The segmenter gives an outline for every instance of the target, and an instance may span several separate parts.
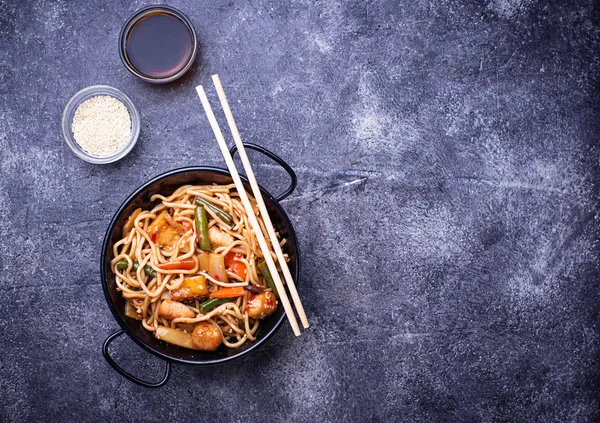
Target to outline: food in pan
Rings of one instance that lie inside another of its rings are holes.
[[[161,200],[152,210],[136,209],[124,222],[122,237],[113,247],[114,258],[111,262],[117,285],[126,301],[125,316],[140,320],[145,329],[152,331],[157,338],[178,346],[197,350],[214,351],[222,345],[229,348],[238,348],[248,341],[254,341],[261,322],[277,309],[278,301],[276,288],[235,187],[231,185],[200,186],[184,185],[167,197],[160,194],[152,195],[151,201]],[[249,198],[263,231],[264,225],[254,198]],[[271,255],[276,262],[276,257],[269,242]]]

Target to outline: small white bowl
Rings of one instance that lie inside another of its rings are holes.
[[[110,86],[97,85],[85,88],[78,92],[70,99],[65,108],[62,119],[62,130],[63,136],[67,144],[78,157],[85,161],[96,164],[108,164],[119,160],[127,155],[135,145],[138,139],[140,131],[140,118],[137,110],[130,99],[122,92]],[[80,104],[91,98],[101,95],[110,96],[122,102],[126,107],[129,113],[131,121],[131,134],[127,143],[116,153],[109,156],[96,156],[89,153],[82,149],[77,143],[74,138],[71,128],[72,123],[75,112]]]

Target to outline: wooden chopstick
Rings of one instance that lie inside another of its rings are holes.
[[[278,260],[295,307],[304,328],[308,328],[309,324],[301,301],[287,263],[285,259],[265,204],[241,138],[218,74],[213,74],[212,79],[215,87],[229,126],[231,132],[239,153],[247,177],[250,183],[253,194],[263,218],[264,223]]]
[[[300,329],[278,272],[257,219],[252,208],[246,192],[224,138],[213,112],[203,87],[200,84],[196,89],[210,124],[218,143],[243,205],[245,209],[268,267],[277,288],[281,302],[284,308],[286,315],[295,335],[300,337]]]

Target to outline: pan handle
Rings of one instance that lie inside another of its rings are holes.
[[[282,167],[289,175],[291,180],[290,185],[285,191],[276,198],[278,202],[288,197],[295,189],[297,185],[297,177],[290,165],[281,158],[272,152],[261,146],[256,144],[250,143],[243,143],[245,148],[257,151],[268,157],[274,161]],[[233,158],[238,149],[235,144],[229,151]]]
[[[148,388],[157,388],[163,386],[168,380],[171,374],[171,362],[166,360],[166,371],[162,380],[158,382],[146,382],[129,373],[117,364],[110,355],[108,350],[109,346],[113,340],[124,334],[124,330],[121,329],[108,337],[103,344],[102,351],[105,359],[116,371],[129,380],[141,386]]]

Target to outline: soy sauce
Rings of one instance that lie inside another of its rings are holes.
[[[145,76],[152,78],[167,78],[178,73],[188,64],[193,53],[194,38],[188,27],[180,18],[167,13],[158,12],[147,15],[133,25],[127,34],[125,42],[125,54],[132,67]]]

